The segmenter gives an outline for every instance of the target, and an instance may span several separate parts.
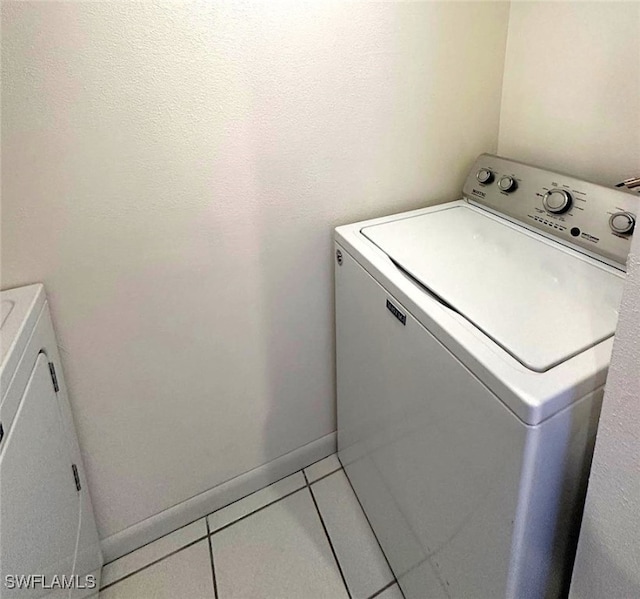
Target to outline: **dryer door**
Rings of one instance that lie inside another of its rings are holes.
[[[69,590],[50,590],[54,575],[70,577],[72,573],[80,514],[80,495],[76,489],[68,443],[45,353],[40,353],[38,357],[13,422],[0,447],[0,581],[0,599],[68,596]],[[15,588],[8,586],[6,576],[14,576]],[[18,588],[18,576],[26,576],[21,581],[26,587]],[[33,575],[44,575],[46,579],[33,578]]]

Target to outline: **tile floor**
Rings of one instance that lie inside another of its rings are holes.
[[[371,599],[404,599],[402,594],[335,454],[312,465],[106,565],[102,573],[100,599]]]

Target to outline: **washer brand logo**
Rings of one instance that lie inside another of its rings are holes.
[[[483,198],[487,197],[485,196],[487,195],[483,192],[474,188],[473,187],[472,192],[473,194]]]
[[[406,326],[406,315],[404,314],[395,306],[387,299],[386,304],[387,309],[401,322],[403,326]]]

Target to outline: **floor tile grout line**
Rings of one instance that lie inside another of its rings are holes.
[[[201,540],[206,539],[221,531],[253,514],[258,512],[272,505],[277,502],[290,496],[306,487],[306,476],[305,478],[305,484],[293,491],[265,505],[260,507],[225,525],[211,532],[208,521],[208,516],[216,512],[214,512],[183,526],[157,539],[158,540],[186,527],[201,519],[205,519],[205,524],[208,532],[206,536],[201,536],[190,542],[180,546],[179,548],[175,549],[168,553],[136,569],[100,588],[101,591],[143,570],[182,550],[192,545]],[[137,551],[136,549],[120,557],[125,557]],[[153,543],[155,541],[152,541],[144,545],[137,549],[141,549],[144,547]],[[104,565],[107,566],[122,558],[117,558],[117,559]],[[293,473],[303,472],[302,470]],[[262,489],[268,488],[268,485]],[[250,496],[248,495],[244,497]]]
[[[305,470],[307,467],[301,469],[281,478],[276,481],[242,497],[204,516],[200,517],[161,536],[109,562],[105,563],[103,567],[111,564],[121,559],[130,555],[143,548],[184,528],[193,524],[199,520],[204,519],[207,532],[206,536],[202,536],[140,567],[115,580],[100,588],[100,592],[144,570],[177,553],[182,550],[187,548],[204,539],[208,539],[211,553],[212,566],[215,585],[215,568],[213,562],[211,543],[211,537],[221,531],[274,504],[331,475],[340,470],[339,469],[325,475],[309,483]],[[221,527],[211,531],[209,525],[208,517],[213,514],[271,486],[299,472],[302,473],[306,484],[289,493],[269,503],[264,505]],[[214,590],[217,598],[217,587],[214,586]],[[327,458],[323,458],[310,465],[312,465]]]
[[[338,455],[338,459],[342,466],[342,469],[356,499],[369,526],[385,560],[393,577],[393,582],[398,583],[399,587],[399,583],[391,565],[382,546],[365,510],[351,482],[342,462]]]
[[[338,456],[337,455],[337,451],[335,451],[330,454],[324,457],[319,459],[304,467],[303,470],[307,468],[309,468],[329,458],[334,455]]]
[[[156,564],[178,553],[183,550],[192,546],[199,542],[207,539],[207,536],[202,536],[175,550],[129,573],[111,582],[104,586],[100,587],[99,591],[102,591]]]
[[[374,599],[379,596],[387,590],[391,588],[393,586],[398,585],[398,589],[401,586],[399,585],[397,580],[393,580],[391,581],[386,584],[380,589],[376,591],[373,595],[369,595],[368,599]]]
[[[410,567],[403,575],[407,575],[428,563],[430,566],[444,594],[450,599],[451,597],[447,588],[447,586],[443,581],[440,575],[438,570],[434,568],[434,565],[430,558],[438,554],[431,554],[433,555],[428,555]]]
[[[392,581],[388,583],[383,587],[371,595],[368,599],[374,599],[393,586],[398,584],[396,580],[392,580]]]
[[[319,477],[311,481],[310,482],[307,478],[306,474],[305,472],[305,477],[307,480],[309,485],[311,485],[324,479],[341,470],[343,470],[341,466],[334,470]]]
[[[176,532],[185,528],[199,521],[199,520],[206,519],[207,516],[202,516],[175,529],[168,532],[157,538],[131,550],[124,554],[110,561],[103,564],[103,567],[110,565],[125,557],[129,556],[139,550],[165,538]]]
[[[286,479],[287,478],[292,477],[296,474],[303,471],[300,469],[280,478],[272,483],[269,483],[264,486],[233,501],[205,515],[204,518],[207,518],[212,515],[237,503],[278,483]]]
[[[214,561],[212,544],[210,532],[209,528],[208,519],[205,518],[206,522],[207,534],[207,543],[209,552],[211,568],[213,586],[214,594],[214,599],[218,599],[218,593],[216,575]]]
[[[163,535],[129,551],[118,557],[103,564],[103,567],[113,563],[153,543],[195,523],[199,520],[206,519],[211,515],[234,504],[279,482],[299,472],[303,472],[304,468],[283,476],[283,477],[256,490],[210,512],[172,530]],[[322,460],[320,460],[304,467],[306,468]]]
[[[209,534],[210,537],[236,524],[252,515],[253,515],[296,493],[306,488],[306,485],[304,485],[272,501],[271,502],[260,507],[216,529]]]
[[[307,483],[307,489],[308,489],[315,507],[323,529],[329,544],[332,553],[336,563],[339,572],[346,590],[349,599],[353,599],[347,583],[346,579],[329,534],[315,497],[312,490],[311,486]]]
[[[248,497],[282,481],[283,480],[292,476],[298,473],[302,473],[306,481],[306,476],[304,470],[324,460],[333,455],[337,455],[335,451],[334,453],[328,455],[323,458],[321,458],[310,464],[278,479],[272,483],[270,483],[252,492],[237,499],[232,502],[221,507],[205,515],[204,518],[209,518],[207,517],[211,515],[234,504],[239,502]],[[201,518],[199,518],[193,521],[195,522]]]
[[[308,483],[309,487],[320,481],[338,472],[342,471],[347,479],[354,495],[366,520],[368,525],[372,532],[376,541],[393,577],[393,579],[380,589],[373,593],[368,599],[373,599],[386,590],[395,584],[399,584],[384,552],[367,516],[364,512],[364,509],[357,496],[350,481],[347,476],[341,461],[338,459],[341,465],[338,469]],[[307,478],[305,472],[305,479]]]
[[[306,476],[305,479],[305,485],[301,486],[294,491],[265,505],[260,507],[253,511],[217,529],[212,532],[209,530],[208,519],[209,516],[246,498],[254,494],[267,488],[273,484],[275,484],[288,477],[303,471],[299,470],[287,476],[256,491],[218,509],[189,523],[179,527],[158,538],[135,549],[111,561],[104,564],[103,567],[110,565],[121,559],[126,557],[145,547],[170,535],[200,520],[204,520],[208,532],[206,536],[199,537],[195,540],[200,540],[219,531],[260,510],[302,489],[306,486]],[[190,541],[190,542],[171,552],[165,555],[169,555],[194,543],[196,541]],[[146,565],[136,570],[136,572],[147,567]],[[163,558],[159,558],[150,563],[155,563]],[[116,580],[108,585],[115,584]]]

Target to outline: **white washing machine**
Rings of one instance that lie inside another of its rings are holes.
[[[95,521],[68,399],[47,302],[42,284],[0,292],[1,320],[0,345],[0,598],[79,598],[97,595],[102,558]]]
[[[603,391],[609,362],[638,200],[634,195],[484,153],[478,158],[464,184],[462,199],[411,212],[338,227],[335,232],[338,425],[338,454],[407,599],[439,598],[516,599],[564,596],[568,590]]]

